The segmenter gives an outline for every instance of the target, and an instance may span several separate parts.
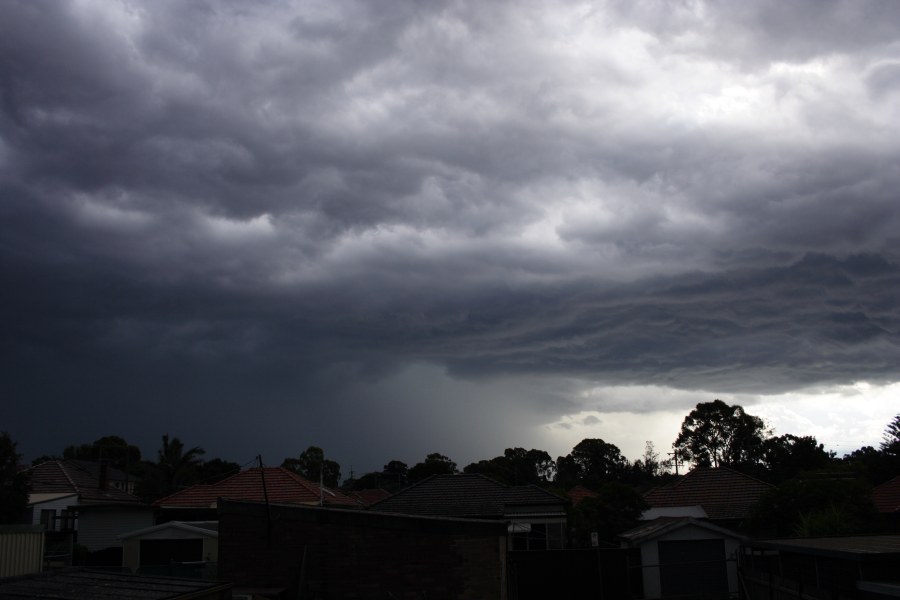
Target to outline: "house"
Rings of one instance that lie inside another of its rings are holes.
[[[151,577],[101,571],[74,569],[68,569],[18,577],[0,578],[0,598],[53,598],[59,600],[95,600],[101,598],[129,598],[135,600],[223,600],[232,598],[231,583],[164,577]]]
[[[121,541],[116,537],[121,533],[151,525],[154,521],[152,508],[142,503],[140,499],[122,490],[110,486],[105,477],[108,471],[100,465],[96,471],[101,477],[95,478],[92,470],[84,466],[85,461],[56,460],[44,462],[29,469],[31,492],[29,496],[27,520],[32,524],[43,526],[48,533],[48,550],[53,551],[54,547],[63,554],[70,553],[74,541],[96,555],[95,559],[108,564],[119,564],[121,560]]]
[[[900,597],[900,535],[879,535],[761,540],[746,541],[740,554],[740,571],[746,598],[750,600],[777,598],[827,598],[836,600],[853,599],[873,600]]]
[[[95,471],[101,476],[95,478],[93,469],[89,469],[84,466],[88,461],[53,460],[44,462],[28,469],[31,486],[28,505],[30,521],[34,524],[41,524],[49,531],[55,531],[75,529],[75,510],[70,508],[82,505],[113,504],[142,504],[137,497],[109,485],[109,481],[103,478],[107,471],[99,468]]]
[[[235,595],[265,592],[271,597],[296,598],[425,598],[431,600],[469,598],[506,599],[507,528],[505,523],[493,520],[419,516],[292,504],[270,504],[222,499],[219,505],[219,577],[235,584]]]
[[[658,517],[682,517],[707,518],[711,522],[724,527],[739,529],[750,515],[752,508],[764,493],[770,490],[774,486],[726,467],[698,467],[674,482],[649,491],[643,496],[650,508],[641,518],[649,521]]]
[[[359,503],[338,491],[320,486],[287,469],[279,467],[249,468],[212,485],[200,484],[192,486],[156,501],[153,505],[160,510],[159,522],[172,520],[189,521],[215,520],[219,498],[249,501],[287,504],[318,505],[347,508],[359,508]]]
[[[877,511],[883,514],[895,514],[900,513],[900,476],[897,476],[892,479],[873,488],[873,502]]]
[[[143,574],[164,574],[193,575],[198,573],[204,578],[214,578],[216,574],[214,569],[218,561],[218,521],[187,522],[172,521],[162,524],[126,533],[120,536],[123,542],[123,559],[122,566]],[[176,562],[181,570],[176,573],[171,570]]]
[[[352,498],[362,507],[367,507],[375,503],[388,498],[391,494],[384,489],[376,488],[370,488],[349,492],[348,495]]]
[[[586,499],[591,498],[597,498],[598,494],[579,484],[571,488],[567,493],[573,507],[576,506]]]
[[[895,533],[900,532],[900,475],[877,486],[873,490],[872,495],[873,503],[877,511],[882,517],[884,525],[884,533],[891,532]]]
[[[393,495],[368,507],[371,511],[400,514],[473,519],[499,520],[507,523],[511,550],[558,549],[564,547],[566,528],[566,500],[533,485],[513,486],[501,483],[480,474],[455,474],[451,475],[433,475],[404,489]]]
[[[92,460],[70,459],[65,459],[67,464],[88,472],[92,477],[98,481],[105,478],[108,487],[124,491],[130,494],[134,494],[137,481],[135,477],[125,472],[113,467],[102,461]]]
[[[643,597],[648,599],[678,596],[699,597],[703,596],[734,597],[738,596],[738,579],[737,556],[741,543],[746,539],[739,534],[701,519],[690,517],[667,518],[662,516],[619,535],[623,547],[640,548],[641,574],[643,582]]]

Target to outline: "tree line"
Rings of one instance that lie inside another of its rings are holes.
[[[582,507],[572,520],[611,532],[636,518],[644,507],[640,493],[676,477],[671,471],[693,467],[729,467],[779,487],[760,504],[778,534],[796,532],[802,512],[808,530],[834,529],[840,522],[858,525],[871,516],[871,504],[862,500],[871,487],[900,474],[900,413],[887,426],[880,447],[865,446],[839,458],[813,436],[773,435],[762,419],[746,412],[743,407],[716,400],[699,404],[684,419],[673,447],[672,459],[661,459],[653,444],[647,441],[643,457],[630,462],[616,445],[599,438],[584,438],[568,454],[554,458],[543,449],[507,448],[502,455],[473,462],[460,469],[450,457],[434,451],[412,467],[397,459],[388,461],[381,470],[350,477],[341,483],[341,465],[325,457],[324,449],[312,445],[295,457],[286,457],[280,465],[317,483],[351,492],[374,487],[393,492],[436,474],[477,473],[511,485],[535,485],[563,495],[578,484],[600,495]],[[136,479],[136,494],[148,503],[196,483],[214,483],[240,471],[240,464],[218,458],[207,459],[203,447],[190,446],[166,433],[153,459],[143,458],[140,449],[118,436],[105,436],[87,444],[65,446],[60,456],[38,456],[32,464],[54,459],[101,460]],[[15,442],[5,432],[0,439],[0,494],[14,496],[23,484]],[[4,507],[13,506],[2,497]]]

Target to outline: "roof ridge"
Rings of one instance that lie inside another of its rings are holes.
[[[669,487],[677,487],[694,476],[704,473],[713,473],[717,471],[726,471],[746,479],[752,480],[765,485],[772,487],[772,484],[766,482],[753,476],[725,465],[721,465],[716,467],[708,466],[696,467],[681,477],[679,480],[668,485],[664,485],[654,489],[659,489]]]
[[[754,476],[735,469],[728,466],[722,466],[718,468],[726,469],[731,472],[741,476],[745,478],[753,480],[771,487],[775,487],[769,483],[762,480]]]
[[[504,487],[509,488],[514,486],[501,481],[499,481],[484,474],[480,473],[460,473],[452,475],[475,475],[480,477],[486,480]]]
[[[56,460],[55,462],[62,472],[65,477],[73,488],[77,494],[81,495],[81,490],[77,484],[76,484],[66,468],[65,461]]]
[[[337,494],[331,488],[308,479],[299,474],[294,472],[289,469],[282,467],[273,467],[273,469],[277,469],[289,475],[289,476],[311,492],[317,493],[321,490],[330,494],[333,496],[337,497]]]
[[[379,500],[372,504],[369,508],[373,507],[410,490],[422,486],[424,483],[436,478],[440,475],[446,475],[444,474],[432,474],[405,487],[400,489],[393,494],[385,498]]]

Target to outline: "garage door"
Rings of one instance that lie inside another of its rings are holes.
[[[658,542],[661,584],[662,596],[703,595],[728,594],[728,584],[724,540],[718,539],[707,540],[692,540],[662,541]]]

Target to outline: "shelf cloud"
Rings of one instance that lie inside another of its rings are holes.
[[[900,102],[900,5],[881,1],[726,4],[714,2],[296,2],[73,2],[12,2],[0,26],[0,243],[3,426],[33,456],[113,433],[152,449],[165,431],[237,461],[265,451],[278,461],[317,442],[343,460],[376,469],[394,457],[413,462],[436,450],[462,462],[501,454],[504,446],[554,445],[550,431],[574,422],[627,449],[644,445],[603,430],[604,411],[672,418],[718,395],[758,404],[779,395],[865,384],[887,387],[900,380]]]

